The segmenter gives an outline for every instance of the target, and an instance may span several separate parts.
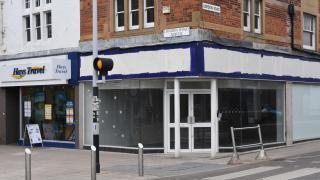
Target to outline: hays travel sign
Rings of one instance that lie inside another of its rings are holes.
[[[29,75],[44,74],[45,72],[45,66],[33,66],[31,67],[27,67],[23,69],[15,68],[13,70],[12,77],[17,79],[21,79],[27,75]]]
[[[0,87],[13,86],[21,86],[36,85],[63,84],[67,84],[67,82],[71,77],[71,65],[70,60],[66,59],[58,59],[50,57],[43,57],[41,58],[36,58],[24,60],[10,61],[6,61],[0,62]]]

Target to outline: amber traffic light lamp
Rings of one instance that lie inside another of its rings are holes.
[[[111,71],[113,68],[113,60],[109,58],[104,58],[96,57],[94,60],[93,65],[95,70],[99,72],[99,73],[101,73],[99,74],[104,76],[108,74],[108,71]]]

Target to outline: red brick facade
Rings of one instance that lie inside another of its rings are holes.
[[[214,35],[225,38],[247,41],[251,41],[262,44],[269,44],[279,46],[283,46],[289,48],[291,40],[290,35],[290,19],[288,13],[288,6],[291,0],[262,0],[262,7],[261,11],[262,23],[261,33],[247,32],[243,31],[243,19],[242,6],[243,0],[155,0],[155,28],[143,28],[143,19],[140,17],[140,28],[136,30],[130,30],[126,27],[123,32],[115,32],[114,27],[114,0],[98,0],[98,10],[99,38],[105,39],[150,34],[159,34],[165,29],[180,27],[200,28],[210,30]],[[308,12],[317,17],[320,15],[320,4],[316,1],[312,2],[307,0],[294,0],[295,8],[295,47],[302,48],[302,28],[303,12]],[[91,41],[91,27],[92,9],[91,4],[92,0],[80,0],[81,6],[81,41]],[[216,13],[202,9],[202,3],[207,3],[219,6],[221,7],[221,13]],[[171,10],[169,14],[163,14],[162,10],[164,6],[169,6]],[[319,28],[320,19],[318,18],[316,27],[317,37],[320,32]],[[318,39],[316,37],[316,48],[320,50]],[[316,13],[311,7],[316,6]],[[142,6],[139,14],[143,14]],[[127,27],[128,20],[124,21]],[[128,11],[124,16],[128,17]],[[142,5],[143,0],[139,0]],[[128,8],[127,4],[124,8]]]

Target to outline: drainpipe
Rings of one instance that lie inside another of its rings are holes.
[[[288,6],[288,13],[290,18],[291,32],[291,47],[292,49],[296,48],[294,46],[294,19],[295,11],[293,2],[291,1],[289,5]]]

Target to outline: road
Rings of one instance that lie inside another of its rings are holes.
[[[312,153],[281,159],[277,159],[246,165],[242,165],[227,169],[209,172],[206,172],[189,175],[180,176],[168,178],[163,178],[160,180],[230,180],[228,179],[237,180],[287,180],[291,179],[298,180],[320,180],[320,151],[318,152]]]

